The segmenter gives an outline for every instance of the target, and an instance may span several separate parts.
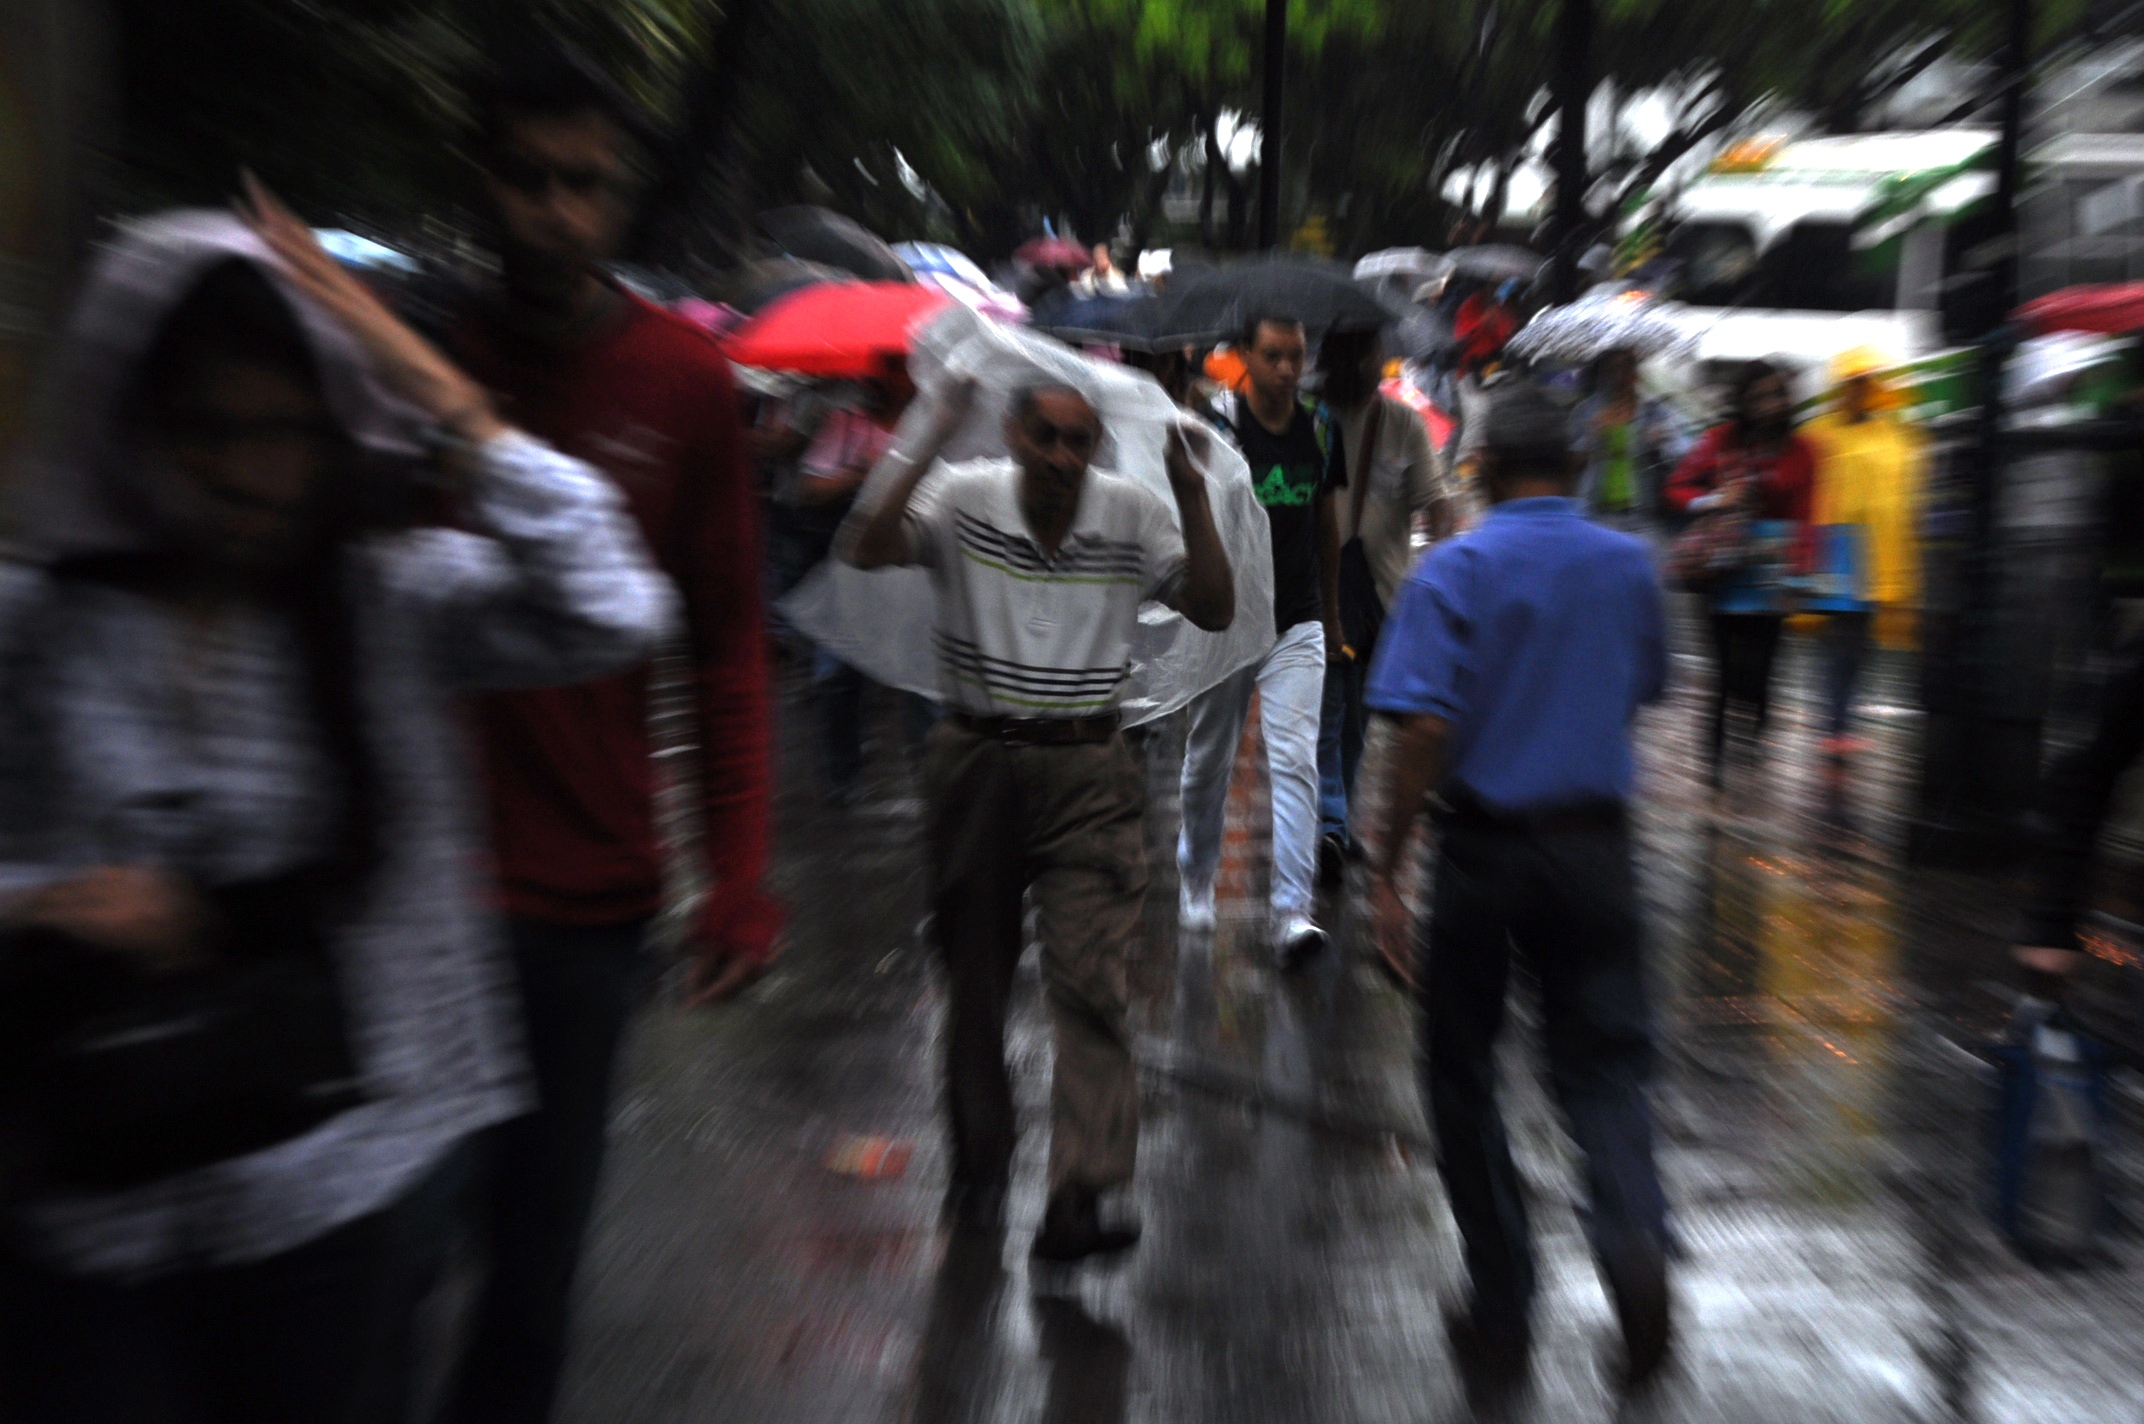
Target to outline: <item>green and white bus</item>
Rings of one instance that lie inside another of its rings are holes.
[[[1670,202],[1667,253],[1683,264],[1682,292],[1704,361],[1774,358],[1809,371],[1846,349],[1867,346],[1902,364],[1928,356],[1961,336],[1967,285],[1955,280],[1975,262],[1995,193],[1997,136],[1992,128],[1963,128],[1795,139],[1749,139],[1734,145]]]

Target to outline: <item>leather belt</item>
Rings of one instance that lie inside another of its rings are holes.
[[[1114,712],[1089,716],[1066,718],[1016,718],[974,714],[956,710],[949,714],[956,725],[976,735],[1011,744],[1041,746],[1105,743],[1117,734],[1121,718]]]

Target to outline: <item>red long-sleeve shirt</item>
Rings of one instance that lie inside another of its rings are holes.
[[[1753,517],[1807,523],[1810,517],[1815,463],[1812,447],[1800,434],[1788,433],[1776,457],[1761,459],[1744,454],[1737,448],[1732,424],[1722,424],[1707,430],[1671,474],[1665,492],[1666,501],[1678,512],[1685,511],[1695,498],[1715,491],[1724,479],[1746,465],[1752,468],[1758,480],[1759,507],[1751,512]]]
[[[623,292],[623,306],[592,335],[567,349],[521,343],[477,319],[462,323],[450,344],[467,371],[495,393],[505,419],[607,473],[625,496],[651,551],[679,588],[684,609],[698,723],[710,895],[701,922],[714,954],[764,960],[781,926],[781,910],[761,886],[768,846],[771,748],[770,687],[763,631],[758,518],[729,369],[711,338],[688,322]],[[477,706],[502,901],[507,914],[551,924],[620,924],[653,913],[661,904],[662,866],[654,809],[647,670],[639,669],[586,685],[486,694]]]

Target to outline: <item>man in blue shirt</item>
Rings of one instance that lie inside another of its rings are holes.
[[[1412,928],[1396,884],[1413,824],[1434,790],[1442,842],[1421,962],[1426,1086],[1443,1178],[1464,1244],[1473,1294],[1449,1325],[1471,1383],[1500,1392],[1519,1388],[1527,1377],[1534,1270],[1523,1196],[1495,1099],[1494,1051],[1514,948],[1525,955],[1539,981],[1545,1043],[1555,1092],[1589,1168],[1592,1239],[1624,1332],[1626,1381],[1634,1386],[1658,1371],[1667,1351],[1664,1202],[1653,1161],[1647,1102],[1652,1035],[1640,964],[1641,931],[1625,813],[1634,773],[1630,729],[1637,708],[1661,695],[1665,678],[1664,617],[1657,579],[1643,543],[1588,521],[1571,493],[1574,472],[1563,409],[1536,387],[1519,383],[1498,393],[1489,409],[1482,467],[1494,505],[1478,529],[1430,550],[1401,586],[1373,663],[1365,703],[1399,723],[1372,886],[1374,926],[1388,968],[1410,982]]]

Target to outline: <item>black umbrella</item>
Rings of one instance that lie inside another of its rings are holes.
[[[822,207],[795,206],[763,212],[755,221],[761,232],[780,249],[791,256],[837,268],[868,280],[912,282],[913,274],[886,242],[848,217]]]
[[[1151,353],[1190,344],[1184,339],[1172,340],[1161,319],[1163,299],[1152,295],[1078,297],[1061,288],[1046,294],[1031,310],[1030,326],[1067,343],[1112,344],[1126,350]]]
[[[1456,249],[1446,254],[1452,277],[1490,283],[1513,279],[1523,282],[1533,281],[1547,260],[1527,249],[1511,245],[1493,244]]]
[[[1224,341],[1237,335],[1248,318],[1257,313],[1299,321],[1315,336],[1333,332],[1376,330],[1402,314],[1382,302],[1338,264],[1299,257],[1268,257],[1174,277],[1159,316],[1165,331],[1190,344]]]
[[[825,282],[853,280],[852,274],[845,270],[785,256],[758,260],[741,266],[721,284],[721,293],[729,305],[748,315],[755,313],[779,298],[804,287]]]
[[[1451,319],[1428,305],[1415,305],[1398,321],[1391,338],[1393,348],[1408,359],[1420,362],[1437,362],[1449,352],[1455,340]]]

